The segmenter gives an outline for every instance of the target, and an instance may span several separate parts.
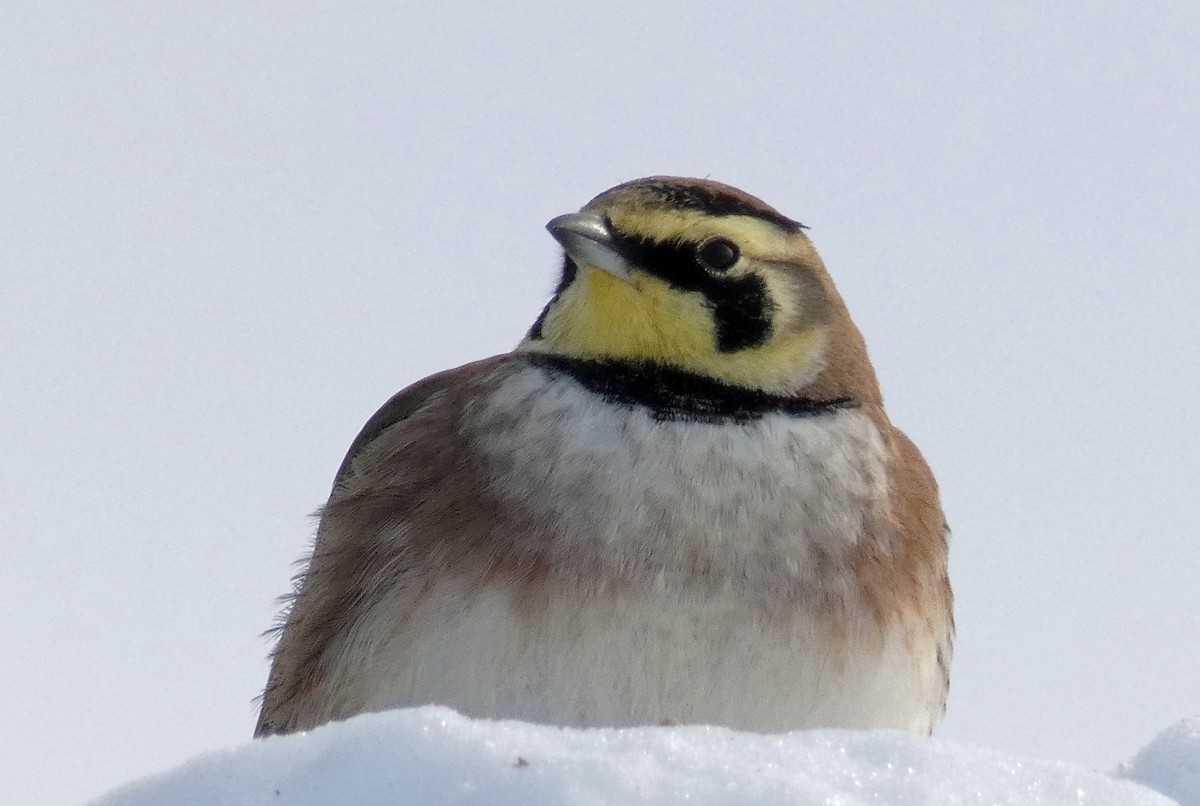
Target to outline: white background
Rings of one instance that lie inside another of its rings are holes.
[[[807,224],[868,340],[894,420],[917,441],[939,477],[951,526],[959,634],[944,738],[1107,769],[1180,717],[1200,711],[1200,148],[1200,6],[1192,2],[908,3],[893,10],[857,3],[525,3],[520,12],[461,4],[7,3],[0,12],[0,751],[0,803],[74,803],[120,782],[250,737],[278,595],[286,591],[342,454],[365,419],[395,390],[431,372],[511,348],[533,320],[555,283],[558,254],[542,223],[618,182],[653,173],[707,176],[742,187]]]

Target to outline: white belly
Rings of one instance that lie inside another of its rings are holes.
[[[734,593],[719,598],[688,596],[673,601],[613,599],[605,602],[557,596],[538,616],[526,615],[512,598],[494,587],[472,596],[466,589],[444,586],[426,600],[390,661],[372,666],[377,673],[364,680],[368,711],[439,702],[474,717],[505,718],[578,726],[699,723],[766,732],[818,727],[893,728],[928,733],[939,707],[941,682],[936,667],[934,638],[894,626],[882,635],[869,619],[858,620],[859,631],[835,638],[803,613],[783,622],[766,623],[757,607]]]

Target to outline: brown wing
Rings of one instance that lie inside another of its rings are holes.
[[[934,660],[942,678],[941,700],[934,721],[941,715],[949,687],[949,671],[955,634],[952,591],[948,576],[948,553],[950,532],[941,506],[938,487],[931,471],[915,444],[877,409],[873,412],[887,438],[892,468],[893,504],[889,530],[896,538],[887,556],[865,564],[859,570],[861,576],[868,579],[867,588],[890,600],[885,606],[920,614],[930,632],[938,638],[937,656]]]
[[[941,708],[944,712],[950,681],[949,671],[952,658],[955,633],[953,614],[953,596],[948,574],[948,555],[950,532],[940,501],[937,485],[930,469],[917,448],[903,432],[895,430],[896,452],[899,458],[897,474],[908,494],[901,496],[900,509],[903,522],[909,524],[910,544],[919,566],[927,571],[921,578],[925,587],[923,594],[930,605],[928,616],[936,631],[941,635],[936,660],[943,682]]]
[[[356,713],[353,669],[346,669],[345,643],[354,625],[385,593],[394,593],[395,586],[421,576],[415,567],[437,549],[438,535],[453,535],[454,540],[484,539],[492,532],[482,523],[498,516],[484,499],[458,446],[453,423],[464,402],[517,358],[501,355],[431,376],[393,396],[363,427],[338,470],[329,501],[322,510],[314,552],[293,596],[276,646],[255,735],[261,736],[300,730]]]

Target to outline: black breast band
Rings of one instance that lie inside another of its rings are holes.
[[[648,362],[580,359],[532,352],[528,357],[532,363],[555,375],[567,375],[592,392],[615,404],[646,409],[651,416],[659,421],[747,422],[775,412],[793,416],[817,416],[843,409],[857,407],[858,402],[850,398],[819,400],[794,396],[784,396],[731,385],[679,369]]]

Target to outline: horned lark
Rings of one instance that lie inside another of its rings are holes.
[[[547,226],[564,250],[561,282],[517,350],[432,376],[395,395],[363,428],[338,471],[310,559],[282,627],[255,734],[287,733],[368,711],[440,702],[469,715],[581,726],[706,723],[764,732],[814,727],[895,728],[927,734],[944,709],[954,629],[946,567],[947,533],[934,480],[915,446],[888,421],[862,338],[802,226],[750,195],[711,181],[657,177],[621,184]]]

